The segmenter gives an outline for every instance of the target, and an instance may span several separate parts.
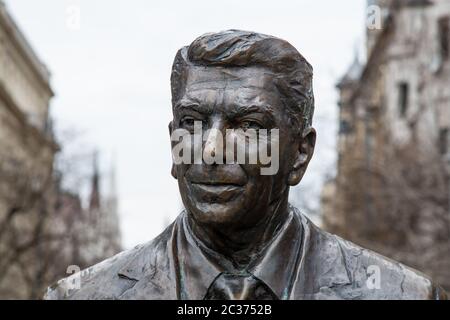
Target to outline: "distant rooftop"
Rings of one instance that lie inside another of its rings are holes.
[[[359,79],[363,70],[364,66],[359,60],[357,55],[356,54],[353,62],[345,74],[338,83],[337,87],[340,87],[353,83]]]

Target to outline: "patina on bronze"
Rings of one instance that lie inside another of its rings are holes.
[[[204,129],[255,128],[279,128],[279,171],[272,175],[261,175],[260,164],[231,163],[225,164],[178,164],[173,166],[172,175],[177,179],[185,209],[161,235],[148,243],[117,255],[78,274],[62,280],[48,290],[46,299],[437,299],[445,297],[445,293],[427,277],[416,271],[319,229],[288,202],[289,188],[298,184],[302,178],[314,151],[316,132],[311,126],[314,106],[312,83],[313,68],[298,51],[286,41],[270,36],[247,31],[230,30],[201,36],[190,45],[179,50],[174,61],[171,78],[173,119],[169,126],[170,131],[182,128],[191,131],[194,121],[200,121]],[[202,148],[209,148],[216,142],[207,140]]]

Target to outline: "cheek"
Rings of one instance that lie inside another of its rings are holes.
[[[291,165],[294,163],[294,160],[297,155],[297,151],[299,147],[298,142],[292,135],[286,133],[282,134],[280,132],[279,154],[279,158],[280,170],[283,171],[289,170]]]
[[[175,165],[176,175],[177,173],[177,179],[180,190],[186,192],[187,188],[187,183],[185,177],[187,172],[188,172],[190,165],[182,164],[177,164],[179,165]]]
[[[273,176],[263,176],[259,175],[254,177],[254,179],[250,180],[247,190],[244,200],[246,204],[245,207],[249,210],[260,210],[260,208],[266,207],[273,199],[280,192],[276,191],[277,189],[276,182]]]
[[[257,165],[244,165],[242,166],[247,175],[248,179],[248,186],[251,190],[251,192],[262,192],[260,191],[269,188],[269,190],[274,182],[274,179],[276,176],[261,175],[261,167]]]
[[[190,165],[188,164],[182,164],[184,163],[176,165],[177,171],[177,173],[181,176],[179,177],[184,177],[186,173],[189,169]]]

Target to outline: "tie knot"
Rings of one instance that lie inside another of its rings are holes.
[[[205,297],[206,300],[276,300],[277,298],[271,289],[262,281],[257,278],[249,272],[235,273],[223,272],[217,276],[209,288]]]

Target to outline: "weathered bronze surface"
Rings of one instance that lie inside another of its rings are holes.
[[[177,53],[172,70],[172,92],[173,120],[169,126],[171,133],[179,128],[192,131],[195,121],[199,121],[204,130],[213,128],[223,132],[227,129],[279,129],[279,170],[273,175],[261,175],[262,164],[229,163],[173,164],[172,175],[177,179],[185,209],[163,233],[148,243],[117,255],[78,274],[62,280],[48,290],[46,299],[434,299],[445,298],[445,293],[427,277],[416,271],[328,233],[315,226],[301,213],[288,203],[289,188],[298,184],[302,178],[314,151],[316,132],[311,126],[314,104],[312,85],[312,67],[289,42],[274,37],[251,32],[231,30],[223,32],[203,35]],[[212,148],[215,142],[210,135],[202,145],[204,149]]]

